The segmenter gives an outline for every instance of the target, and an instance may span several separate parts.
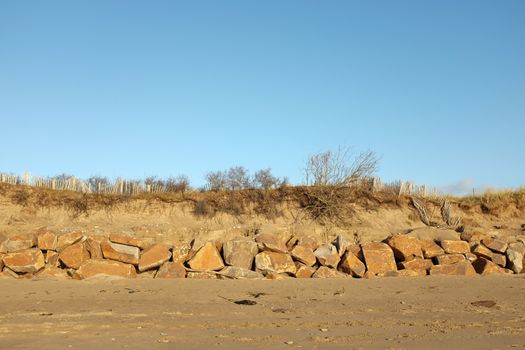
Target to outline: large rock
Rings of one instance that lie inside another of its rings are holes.
[[[83,239],[83,236],[82,232],[78,231],[73,231],[68,233],[64,234],[58,236],[57,243],[57,251],[59,252],[61,251],[67,247],[76,243]]]
[[[294,263],[290,255],[271,251],[264,251],[256,255],[255,262],[256,270],[264,274],[270,272],[295,274],[296,268]]]
[[[413,260],[401,262],[400,265],[403,269],[408,270],[424,270],[428,271],[433,265],[433,263],[431,259],[413,259]]]
[[[316,272],[317,268],[300,264],[296,264],[296,268],[295,277],[298,278],[311,278],[312,275]]]
[[[494,239],[486,238],[488,239],[483,239],[482,242],[486,247],[495,252],[504,254],[505,253],[508,246],[508,244],[502,240]]]
[[[114,243],[108,241],[104,241],[101,243],[101,247],[104,258],[121,262],[129,264],[138,265],[140,256],[140,252],[139,248],[132,246]]]
[[[463,241],[449,240],[444,240],[440,242],[443,249],[444,249],[447,254],[465,254],[470,252],[470,246],[467,242]]]
[[[43,253],[38,248],[33,248],[6,254],[3,258],[3,261],[6,267],[17,273],[35,273],[41,269],[45,266],[45,259]]]
[[[45,263],[50,266],[54,267],[58,267],[59,263],[59,254],[55,251],[51,250],[47,250],[45,254]]]
[[[309,248],[313,251],[315,251],[321,244],[316,236],[309,235],[300,238],[298,244],[299,244],[305,247]]]
[[[410,260],[414,258],[423,258],[423,254],[421,244],[419,239],[406,235],[400,234],[392,237],[387,241],[388,245],[392,248],[394,255],[398,260],[403,261]]]
[[[363,245],[362,250],[366,265],[368,270],[371,274],[375,274],[384,273],[390,271],[396,271],[397,268],[393,252],[389,246],[384,243],[375,242],[371,242]]]
[[[424,227],[418,228],[413,230],[409,233],[407,235],[417,238],[421,240],[430,240],[438,242],[445,240],[460,240],[460,235],[456,231],[448,229],[439,229],[431,227]]]
[[[314,253],[315,256],[321,265],[333,268],[337,268],[338,264],[340,260],[340,257],[336,248],[336,247],[331,244],[324,244],[317,248]]]
[[[351,275],[355,277],[363,277],[366,271],[366,267],[364,263],[359,259],[358,259],[356,255],[349,250],[348,249],[343,256],[339,265],[339,270]]]
[[[256,242],[262,245],[263,249],[275,252],[282,253],[287,253],[288,249],[285,242],[280,238],[276,235],[268,233],[261,233],[256,236],[255,239]]]
[[[103,259],[103,255],[100,241],[97,240],[92,238],[87,238],[85,242],[84,242],[88,251],[90,254],[90,258],[92,259],[96,259],[98,260]]]
[[[2,252],[6,253],[10,253],[28,249],[33,248],[36,244],[36,239],[35,235],[31,234],[27,234],[23,235],[18,235],[10,237],[3,242],[3,247]]]
[[[423,253],[423,257],[428,259],[432,258],[445,254],[444,250],[434,241],[432,240],[420,240],[421,248]]]
[[[454,264],[465,261],[466,259],[465,255],[461,254],[449,254],[445,255],[439,256],[435,258],[438,265],[447,265]]]
[[[135,238],[128,235],[116,233],[113,233],[109,235],[109,239],[111,242],[135,247],[142,249],[144,249],[153,244],[149,241]]]
[[[484,239],[489,238],[489,236],[485,234],[481,233],[477,231],[466,231],[460,234],[462,235],[460,236],[461,240],[467,241],[473,243],[478,243],[482,241]]]
[[[88,260],[83,263],[75,273],[75,277],[79,279],[83,279],[92,277],[97,276],[108,276],[128,278],[136,278],[136,268],[132,265],[123,263],[118,261],[104,260]]]
[[[157,268],[166,262],[171,258],[171,253],[169,249],[166,245],[160,244],[156,244],[143,251],[141,255],[139,260],[138,267],[139,271],[141,272]]]
[[[518,274],[523,271],[523,261],[525,257],[525,244],[519,242],[516,243],[510,243],[507,249],[506,253],[509,267],[514,273]]]
[[[316,257],[311,249],[307,247],[305,247],[301,245],[297,245],[292,249],[291,253],[292,257],[296,260],[308,266],[313,266],[316,262]]]
[[[471,263],[467,261],[462,261],[464,262],[459,262],[454,264],[446,265],[434,265],[430,270],[430,275],[454,275],[469,276],[473,276],[477,274]]]
[[[37,236],[37,245],[39,249],[44,250],[55,250],[57,249],[58,237],[55,233],[51,231],[45,230],[46,231],[41,231]]]
[[[38,279],[44,279],[49,280],[47,279],[60,280],[67,280],[71,278],[67,272],[67,270],[63,269],[53,266],[46,266],[45,268],[36,273],[35,278]]]
[[[479,258],[472,264],[477,273],[483,275],[498,274],[502,273],[499,267],[494,263],[484,258]]]
[[[195,255],[187,262],[190,268],[197,271],[211,271],[220,270],[225,267],[222,258],[213,242],[206,242],[203,247],[199,249]]]
[[[493,254],[492,251],[482,244],[480,243],[475,243],[471,250],[476,256],[481,257],[488,259],[491,259]]]
[[[186,276],[186,270],[182,263],[183,262],[166,262],[159,268],[155,276],[155,278],[185,278]]]
[[[502,254],[494,253],[493,254],[491,260],[496,264],[502,267],[505,267],[507,264],[506,256]]]
[[[235,239],[225,242],[223,245],[223,253],[224,261],[227,265],[239,267],[246,269],[251,269],[253,265],[253,261],[255,256],[258,252],[258,245],[253,241],[245,239]]]
[[[66,267],[74,269],[78,269],[81,265],[81,264],[90,259],[90,255],[87,249],[85,244],[82,242],[80,242],[67,247],[59,253],[59,259]]]
[[[187,261],[190,257],[191,246],[189,243],[185,242],[183,243],[179,243],[172,247],[172,258],[173,262],[178,262],[183,263]]]
[[[336,270],[328,267],[326,266],[322,266],[317,269],[317,270],[312,276],[312,278],[344,278],[348,276]]]
[[[223,278],[232,279],[261,279],[265,277],[261,273],[244,268],[236,266],[228,266],[217,273]]]

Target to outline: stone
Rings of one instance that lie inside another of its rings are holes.
[[[58,267],[59,261],[59,254],[55,251],[51,250],[47,250],[45,254],[45,263],[50,266],[57,267]]]
[[[423,253],[421,248],[421,244],[419,239],[407,235],[399,234],[400,235],[395,235],[388,240],[387,243],[392,249],[394,255],[398,260],[403,261],[410,260],[414,258],[423,258]]]
[[[4,255],[3,260],[5,266],[17,273],[28,273],[33,274],[45,267],[45,259],[43,253],[38,248],[33,248],[29,249],[18,251]]]
[[[224,261],[227,265],[239,267],[246,269],[252,269],[253,263],[255,256],[258,252],[258,248],[257,243],[251,240],[245,239],[236,239],[225,242],[223,245],[223,253]]]
[[[448,265],[466,261],[466,257],[462,254],[449,254],[440,256],[434,258],[436,261],[438,265]]]
[[[445,240],[460,240],[460,235],[456,231],[449,229],[440,229],[432,227],[424,227],[420,228],[416,228],[406,235],[417,238],[421,240],[430,240],[438,242]]]
[[[359,259],[357,257],[352,251],[348,250],[343,256],[339,265],[339,270],[343,272],[351,275],[355,277],[363,277],[366,271],[366,267],[364,263]]]
[[[26,234],[24,235],[18,235],[7,238],[3,243],[4,249],[1,249],[6,253],[10,253],[30,249],[36,245],[36,239],[35,235],[31,234]]]
[[[187,273],[187,278],[192,279],[218,279],[217,273],[208,271],[200,272],[191,271]]]
[[[482,240],[488,238],[489,238],[489,236],[485,234],[475,231],[466,231],[460,234],[462,235],[460,236],[461,240],[465,241],[478,243]]]
[[[221,256],[213,242],[207,242],[203,247],[199,249],[195,255],[188,261],[188,265],[189,265],[191,269],[199,271],[211,271],[220,270],[225,267]]]
[[[155,276],[155,278],[185,278],[186,276],[186,270],[182,262],[166,262],[159,268]]]
[[[436,257],[445,254],[445,252],[435,241],[431,240],[420,240],[421,248],[423,253],[423,257],[427,259]]]
[[[264,250],[267,250],[280,253],[287,253],[288,249],[284,241],[276,235],[268,233],[262,233],[255,236],[255,241],[263,246]]]
[[[91,259],[84,262],[75,273],[75,277],[79,279],[84,279],[93,277],[98,276],[109,276],[127,278],[136,278],[137,275],[135,267],[132,265],[117,261],[109,260],[91,260]]]
[[[265,274],[265,278],[271,280],[280,280],[289,279],[292,278],[288,275],[284,273],[268,272]]]
[[[509,268],[515,273],[518,274],[523,271],[523,262],[525,258],[525,245],[520,242],[515,243],[510,243],[508,247],[506,252],[508,264]]]
[[[305,247],[309,248],[313,251],[315,251],[321,244],[317,238],[313,236],[309,235],[310,236],[301,237],[298,244],[299,244]]]
[[[151,270],[147,270],[142,272],[140,272],[137,274],[137,278],[142,279],[154,279],[157,272],[156,268]]]
[[[292,250],[295,245],[299,242],[299,237],[295,236],[297,235],[292,235],[288,241],[286,243],[287,248],[290,252]]]
[[[444,240],[440,242],[443,249],[444,249],[447,254],[464,254],[470,252],[470,246],[467,242],[463,241],[449,240]]]
[[[476,275],[476,271],[470,262],[466,261],[462,261],[454,264],[442,265],[434,265],[430,270],[430,275],[453,275],[468,276],[472,276]]]
[[[37,238],[37,245],[40,250],[53,250],[53,251],[57,249],[58,237],[54,232],[49,231],[45,230],[47,231],[42,231],[38,233]]]
[[[492,251],[487,248],[487,247],[480,243],[476,243],[471,249],[472,253],[479,257],[482,257],[487,259],[491,259],[493,254]]]
[[[321,265],[333,268],[337,268],[338,264],[340,260],[340,257],[336,248],[336,247],[331,244],[324,244],[317,248],[314,253],[315,256]]]
[[[90,259],[90,255],[84,243],[80,242],[69,246],[62,250],[59,254],[59,259],[66,267],[74,269],[78,269],[82,263]]]
[[[91,259],[95,259],[99,260],[104,258],[103,255],[100,241],[96,239],[89,237],[91,238],[87,238],[85,242],[84,242],[89,253]]]
[[[57,243],[57,251],[59,252],[66,248],[67,247],[76,243],[83,239],[84,236],[83,236],[82,232],[78,231],[74,231],[64,234],[58,236]]]
[[[474,253],[466,253],[465,256],[468,261],[472,263],[473,262],[478,258]]]
[[[326,266],[321,266],[315,272],[312,276],[312,278],[343,278],[347,277],[347,275],[336,270],[328,267]]]
[[[70,277],[66,270],[53,266],[46,266],[46,267],[35,274],[35,278],[40,279],[48,279],[63,280],[70,279]]]
[[[151,245],[151,242],[136,238],[129,235],[116,233],[113,233],[109,235],[109,241],[114,243],[126,245],[136,247],[141,249],[145,249]]]
[[[166,262],[171,259],[171,253],[168,246],[161,244],[155,244],[146,249],[141,253],[138,265],[138,270],[141,272],[157,268]]]
[[[477,273],[483,275],[498,274],[502,273],[497,265],[489,260],[488,260],[484,258],[479,258],[472,264]]]
[[[138,265],[140,256],[140,251],[138,247],[126,245],[115,243],[108,241],[104,241],[101,243],[101,247],[104,258],[117,261],[128,264]]]
[[[183,263],[189,260],[190,256],[191,246],[189,243],[185,242],[183,243],[178,243],[174,246],[173,246],[171,250],[172,252],[172,258],[173,262],[178,262]]]
[[[269,272],[295,274],[296,268],[294,263],[290,255],[271,251],[264,251],[256,255],[255,260],[256,271],[265,274]]]
[[[508,244],[502,240],[494,239],[486,238],[488,239],[482,239],[482,242],[486,247],[495,252],[504,254],[505,253],[508,246]]]
[[[401,262],[400,265],[402,269],[409,270],[423,270],[428,271],[433,265],[433,263],[431,259],[413,259],[413,260]]]
[[[364,258],[361,247],[357,244],[351,244],[347,247],[347,251],[349,251],[353,253],[357,258],[363,262],[364,262]]]
[[[33,273],[18,274],[9,268],[8,267],[4,267],[4,268],[0,274],[0,278],[7,278],[24,279],[28,279],[33,277]]]
[[[316,257],[311,249],[307,247],[305,247],[301,245],[297,245],[292,249],[291,254],[294,259],[308,266],[313,266],[316,262],[317,261]]]
[[[335,246],[340,257],[344,256],[343,255],[346,251],[350,244],[350,241],[345,238],[341,235],[338,235],[334,241],[331,243]]]
[[[384,273],[390,271],[396,271],[397,268],[393,252],[387,244],[378,242],[371,242],[362,245],[363,255],[365,259],[365,263],[368,271],[372,274]]]
[[[219,276],[223,278],[230,279],[261,279],[265,277],[261,273],[244,268],[236,266],[226,266],[225,268],[218,272]]]
[[[507,264],[506,256],[502,254],[494,253],[491,260],[496,264],[502,267],[505,267]]]
[[[300,265],[296,265],[296,269],[295,276],[297,278],[311,278],[314,273],[316,272],[317,268],[309,266],[304,265],[302,264],[298,264]]]

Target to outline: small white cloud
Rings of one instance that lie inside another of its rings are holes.
[[[473,189],[475,189],[475,184],[474,180],[470,178],[466,178],[461,180],[454,183],[439,187],[439,190],[444,193],[448,194],[457,195],[463,195],[472,193]]]

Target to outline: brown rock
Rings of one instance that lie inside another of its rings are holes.
[[[471,263],[467,261],[462,261],[464,262],[459,262],[454,264],[442,265],[434,265],[430,270],[430,275],[454,275],[469,276],[473,276],[477,274]]]
[[[466,231],[462,233],[461,234],[460,238],[465,241],[478,243],[481,242],[482,239],[488,238],[488,235],[475,231]]]
[[[406,235],[401,234],[393,236],[389,239],[387,243],[391,247],[395,257],[399,260],[410,260],[414,258],[423,258],[422,248],[419,239]]]
[[[501,272],[497,265],[494,263],[484,258],[479,258],[472,264],[477,273],[483,275],[497,274],[501,273]]]
[[[172,258],[173,262],[178,262],[183,263],[189,260],[190,256],[189,256],[191,249],[191,247],[189,243],[177,243],[172,249]]]
[[[151,279],[155,278],[157,271],[156,269],[151,269],[153,270],[149,270],[141,272],[138,273],[137,276],[138,279]]]
[[[243,239],[236,239],[225,242],[223,246],[223,253],[224,261],[227,265],[239,267],[246,269],[251,269],[253,265],[253,261],[255,256],[258,252],[258,248],[257,243],[251,240]]]
[[[364,263],[359,259],[357,257],[352,251],[348,250],[343,256],[339,265],[339,270],[343,272],[351,275],[355,277],[363,277],[366,271],[366,267]]]
[[[313,266],[316,262],[316,257],[311,249],[307,247],[305,247],[301,245],[297,245],[292,249],[291,254],[294,259],[308,266]]]
[[[64,234],[58,236],[57,243],[57,251],[59,252],[66,248],[67,247],[76,243],[83,239],[83,234],[79,231],[74,231]]]
[[[525,258],[525,244],[519,242],[514,243],[510,243],[506,251],[508,263],[509,266],[512,271],[517,274],[521,273],[523,270],[523,262]]]
[[[269,251],[264,251],[256,255],[255,260],[256,271],[260,272],[265,274],[269,272],[282,273],[286,273],[295,274],[296,268],[294,263],[290,255],[286,254]]]
[[[186,276],[186,270],[182,263],[180,262],[166,262],[159,268],[155,276],[155,278],[185,278]]]
[[[363,245],[362,249],[368,271],[372,274],[384,273],[390,271],[396,271],[397,268],[393,253],[391,249],[387,244],[376,242],[371,242]]]
[[[433,263],[431,259],[413,259],[413,260],[401,262],[400,265],[403,269],[408,270],[423,270],[428,271],[433,265]]]
[[[70,279],[70,277],[67,272],[66,270],[53,266],[46,266],[46,267],[35,274],[35,278],[40,279],[48,279],[63,280]]]
[[[494,253],[491,260],[496,264],[502,267],[505,267],[507,263],[506,256],[501,254],[495,253]]]
[[[225,268],[218,272],[218,274],[221,278],[230,279],[261,279],[265,277],[261,273],[257,272],[244,268],[236,266],[226,266]]]
[[[466,253],[465,256],[468,261],[472,263],[473,262],[478,258],[474,253]]]
[[[481,257],[488,259],[491,259],[493,254],[491,250],[490,250],[482,244],[480,243],[476,243],[472,248],[472,254],[473,252],[476,256]]]
[[[344,278],[348,276],[336,270],[328,267],[326,266],[322,266],[317,269],[317,270],[312,276],[312,278]]]
[[[203,247],[199,249],[197,253],[189,260],[188,264],[193,270],[202,271],[209,271],[220,270],[225,267],[222,258],[213,242],[207,242]]]
[[[99,240],[92,238],[87,238],[85,242],[84,242],[89,253],[91,259],[96,259],[98,260],[103,259],[103,255],[101,247],[101,244]]]
[[[102,241],[101,246],[102,252],[105,259],[109,259],[129,264],[138,265],[140,256],[140,251],[138,247],[126,245],[115,243],[108,241]]]
[[[152,242],[147,242],[144,240],[129,236],[130,235],[115,233],[113,233],[109,235],[109,241],[113,242],[114,243],[126,245],[136,247],[141,249],[145,249],[152,244],[150,243]]]
[[[409,233],[407,235],[417,238],[421,240],[430,240],[438,242],[445,240],[460,240],[460,235],[456,231],[449,229],[440,229],[432,227],[424,227],[420,228],[416,228]]]
[[[218,277],[217,273],[209,271],[199,272],[198,272],[191,271],[187,273],[187,278],[192,279],[218,279]]]
[[[443,249],[444,249],[447,254],[464,254],[470,252],[470,246],[467,242],[463,241],[449,240],[444,240],[440,242]]]
[[[81,265],[81,264],[90,259],[90,255],[84,243],[80,242],[69,246],[62,250],[59,254],[59,259],[66,267],[74,269],[78,269]]]
[[[428,258],[427,259],[436,257],[445,254],[444,250],[437,244],[432,240],[420,240],[421,247],[423,254],[424,258]]]
[[[340,257],[337,251],[336,247],[331,244],[324,244],[317,248],[314,253],[315,256],[321,265],[333,268],[337,268],[339,261],[340,261]]]
[[[292,235],[288,241],[286,243],[287,248],[290,252],[292,250],[294,246],[298,243],[299,239],[300,238],[295,235]]]
[[[140,257],[138,266],[138,270],[141,272],[157,268],[166,262],[171,258],[171,253],[169,249],[166,245],[160,244],[156,244],[143,251]]]
[[[357,258],[363,262],[364,262],[364,258],[361,247],[357,244],[351,244],[347,247],[347,251],[349,251],[353,253]]]
[[[455,264],[459,262],[463,262],[466,261],[466,257],[464,255],[460,254],[449,254],[440,256],[434,258],[436,261],[438,265],[446,265]]]
[[[58,267],[59,259],[59,254],[56,252],[52,250],[48,250],[45,255],[45,263],[50,266],[54,267]]]
[[[136,278],[136,271],[133,265],[123,263],[118,261],[104,260],[91,260],[91,259],[84,262],[79,268],[76,272],[76,277],[80,279],[90,278],[96,276],[110,276],[128,278]]]
[[[45,230],[47,231],[42,231],[38,234],[37,239],[37,245],[39,249],[44,250],[55,250],[57,249],[58,237],[55,233]]]
[[[36,248],[33,248],[6,254],[2,259],[6,267],[7,267],[17,273],[35,273],[41,269],[45,267],[45,260],[44,256],[40,250]]]
[[[495,252],[504,254],[505,253],[508,246],[508,244],[502,240],[494,239],[486,238],[488,239],[483,239],[482,242],[486,247]]]
[[[277,236],[269,233],[262,233],[255,236],[255,241],[263,246],[264,250],[267,250],[280,253],[287,253],[288,249],[284,241]]]
[[[305,247],[309,248],[313,251],[314,251],[321,245],[319,241],[316,237],[312,236],[307,236],[300,238],[299,243],[297,243]]]
[[[24,235],[18,235],[10,237],[3,242],[4,249],[1,250],[6,253],[10,253],[28,249],[33,248],[36,244],[36,239],[35,235],[31,234]]]
[[[307,266],[301,264],[300,263],[298,267],[296,264],[297,269],[296,270],[295,277],[298,278],[311,278],[311,276],[315,273],[317,269],[315,267]]]

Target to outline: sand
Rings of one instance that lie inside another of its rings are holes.
[[[88,281],[24,280],[1,279],[0,286],[0,349],[194,349],[213,348],[236,349],[335,349],[339,348],[352,349],[364,348],[387,349],[415,348],[420,349],[501,349],[525,347],[525,274],[516,276],[462,277],[434,276],[418,278],[381,278],[369,280],[354,279],[257,281],[237,280],[95,280]]]

